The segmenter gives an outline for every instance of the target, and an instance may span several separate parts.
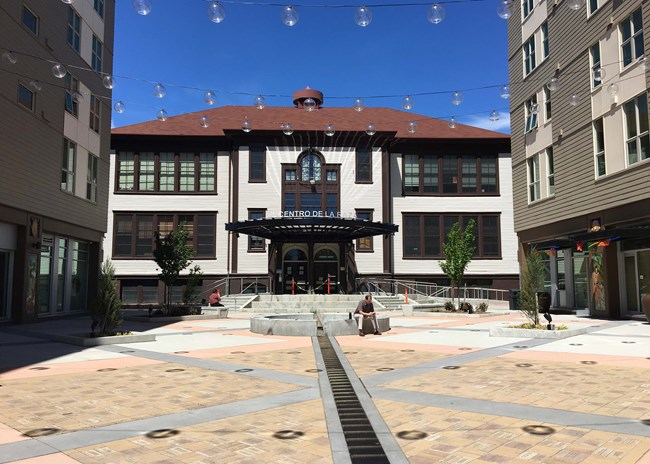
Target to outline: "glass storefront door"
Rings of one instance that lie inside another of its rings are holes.
[[[579,308],[589,308],[589,295],[588,272],[588,253],[584,252],[575,252],[572,254],[573,280],[574,307]]]
[[[642,295],[650,292],[650,250],[645,250],[641,251],[636,251],[624,252],[625,284],[626,308],[628,314],[640,313],[642,309],[641,302]]]

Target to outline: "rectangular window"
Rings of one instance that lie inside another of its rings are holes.
[[[135,215],[136,223],[135,254],[136,257],[147,257],[153,255],[154,236],[153,231],[153,215]]]
[[[405,154],[403,158],[404,166],[404,194],[409,195],[470,194],[493,194],[498,192],[497,179],[497,156],[489,155],[482,156],[468,155],[459,156],[453,155],[446,155],[442,156],[426,154],[419,155],[413,154]],[[439,186],[442,182],[442,192]]]
[[[535,94],[529,99],[525,103],[525,115],[526,119],[525,124],[525,133],[531,132],[532,130],[537,128],[537,118],[539,110],[537,99],[537,95]]]
[[[249,235],[248,238],[248,252],[254,251],[253,252],[265,251],[265,241],[263,238]],[[248,214],[248,219],[250,220],[261,219],[265,217],[266,211],[265,209],[249,209]]]
[[[497,194],[497,156],[484,156],[480,158],[481,172],[481,193]]]
[[[551,92],[546,85],[543,88],[544,101],[545,111],[545,121],[546,123],[550,121],[552,117],[552,111]]]
[[[98,14],[101,18],[104,18],[104,0],[94,0],[94,9]]]
[[[195,171],[195,157],[193,153],[180,153],[179,158],[179,171],[180,175],[179,180],[179,190],[183,192],[194,191]]]
[[[19,103],[30,111],[34,111],[34,93],[26,87],[19,83],[18,86],[18,103]]]
[[[78,79],[73,76],[68,72],[65,77],[65,110],[69,113],[76,117],[78,117],[79,108],[78,99],[79,86]]]
[[[119,214],[115,216],[115,234],[114,232],[115,241],[113,251],[113,255],[116,257],[123,257],[132,256],[133,230],[133,215],[121,215]]]
[[[64,144],[62,165],[61,184],[61,190],[72,193],[74,192],[75,163],[76,161],[76,144],[68,139],[64,139]]]
[[[621,42],[623,61],[623,67],[626,67],[639,58],[644,55],[643,30],[642,12],[640,8],[620,23],[621,36]]]
[[[355,158],[356,170],[356,183],[367,183],[372,182],[372,149],[357,149]]]
[[[456,156],[450,155],[444,155],[442,159],[442,193],[458,193],[458,160]]]
[[[174,153],[168,152],[159,153],[159,190],[166,192],[174,192],[175,167],[175,157]]]
[[[600,177],[606,175],[605,147],[604,134],[603,118],[599,118],[598,120],[595,120],[593,125],[594,137],[595,166],[596,170],[596,177]]]
[[[554,195],[555,191],[554,180],[554,169],[553,150],[552,146],[546,149],[547,171],[547,183],[548,195],[550,196]]]
[[[523,50],[524,72],[524,77],[534,70],[536,66],[535,51],[535,38],[533,34],[523,45]]]
[[[422,191],[425,193],[439,193],[439,159],[437,155],[422,155]]]
[[[151,152],[141,152],[138,156],[138,163],[139,167],[138,174],[138,191],[154,191],[155,187],[155,155]]]
[[[592,76],[592,88],[596,88],[602,84],[601,58],[600,43],[599,41],[590,47],[591,74]]]
[[[414,155],[408,154],[404,156],[404,173],[405,193],[412,192],[416,193],[420,191],[419,161],[419,155]]]
[[[373,252],[373,236],[366,237],[360,238],[356,240],[356,252]],[[373,217],[373,210],[368,210],[356,209],[355,212],[357,218],[361,220],[372,221]]]
[[[89,127],[96,132],[98,133],[100,132],[101,100],[95,95],[91,94],[90,101],[90,110]]]
[[[249,154],[249,182],[266,182],[266,170],[265,166],[266,156],[266,147],[262,146],[250,147]]]
[[[118,190],[123,191],[130,191],[134,189],[135,171],[135,156],[133,152],[124,152],[119,154],[118,175]]]
[[[322,197],[320,193],[300,193],[300,210],[305,212],[309,211],[313,214],[322,211],[322,205],[321,207]]]
[[[86,199],[90,200],[90,201],[95,203],[97,200],[97,190],[98,174],[99,158],[89,152],[88,157],[87,184]]]
[[[539,154],[535,154],[530,158],[528,160],[528,178],[529,202],[532,202],[541,199],[540,182],[540,171]]]
[[[543,47],[543,56],[542,58],[544,59],[548,57],[550,53],[549,45],[548,28],[548,23],[544,22],[541,27],[542,43]]]
[[[103,69],[103,45],[99,38],[93,35],[92,48],[92,57],[91,61],[92,67],[97,73],[102,73]]]
[[[476,157],[466,155],[461,158],[461,165],[462,193],[476,193],[477,189],[477,162]]]
[[[195,234],[195,230],[194,215],[179,215],[177,218],[177,223],[179,227],[183,226],[184,230],[188,232],[188,238],[187,245],[194,248],[196,240]]]
[[[80,52],[80,40],[81,18],[72,7],[69,7],[68,13],[67,36],[67,42],[75,51]]]
[[[647,95],[644,93],[627,102],[623,105],[626,123],[626,142],[628,166],[648,158],[650,150],[650,141],[648,131],[648,104]]]
[[[216,229],[215,224],[215,215],[197,215],[197,222],[196,247],[196,256],[207,257],[211,257],[215,256],[215,241],[216,237],[215,232]]]
[[[285,181],[291,181],[291,182],[296,180],[296,170],[294,169],[286,169],[285,172]]]
[[[522,9],[523,17],[524,19],[528,17],[528,16],[532,11],[534,7],[534,0],[523,0],[522,3]]]
[[[474,233],[475,237],[475,258],[500,258],[500,235],[499,216],[494,214],[458,215],[448,214],[444,215],[436,214],[404,214],[403,219],[403,225],[404,235],[403,254],[404,258],[443,258],[443,246],[451,229],[455,223],[459,223],[463,229],[471,219],[475,221]]]
[[[296,194],[294,193],[285,193],[284,200],[284,205],[283,210],[285,211],[289,211],[291,212],[296,211]]]
[[[336,182],[337,180],[337,171],[333,170],[327,170],[326,173],[326,178],[327,182]]]
[[[22,14],[21,16],[22,24],[34,34],[38,36],[39,19],[27,6],[23,4],[22,9]]]
[[[327,193],[325,198],[326,200],[326,208],[325,210],[328,216],[335,215],[338,213],[338,193]]]
[[[600,4],[599,3],[603,0],[588,0],[588,14],[590,15],[594,13],[600,6]]]
[[[199,158],[199,191],[207,191],[211,192],[215,191],[215,175],[216,159],[214,153],[200,153]]]

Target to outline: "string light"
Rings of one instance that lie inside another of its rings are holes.
[[[452,94],[451,99],[451,103],[455,105],[460,105],[463,101],[463,96],[461,92],[459,91],[454,91]]]
[[[154,86],[153,91],[153,95],[157,98],[161,99],[165,97],[166,95],[166,91],[165,87],[162,83],[158,83]]]
[[[411,122],[409,122],[408,125],[407,131],[412,134],[416,132],[417,128],[417,123],[413,121]]]
[[[206,104],[211,105],[215,104],[216,100],[216,96],[215,92],[211,90],[207,90],[204,94],[204,95],[203,99]]]
[[[76,91],[72,93],[72,98],[74,102],[79,103],[83,102],[84,98],[84,96],[81,92],[77,91]]]
[[[209,126],[209,118],[206,116],[204,115],[199,118],[200,126],[204,128],[210,127]]]
[[[369,8],[365,6],[360,6],[357,10],[354,17],[355,22],[358,26],[363,27],[367,27],[371,23],[373,15]]]
[[[125,112],[126,108],[125,104],[121,101],[117,101],[114,105],[114,107],[113,108],[116,113],[121,114]]]
[[[114,88],[115,87],[115,83],[112,76],[110,75],[106,75],[102,78],[102,82],[104,86],[104,87],[110,90]]]
[[[444,19],[445,15],[445,11],[444,6],[437,3],[433,3],[429,9],[427,15],[428,20],[433,24],[437,24],[441,23]]]
[[[414,104],[413,100],[411,96],[407,96],[403,98],[402,104],[403,108],[407,110],[411,110],[413,108]]]
[[[317,105],[314,99],[310,98],[306,98],[303,102],[303,106],[306,111],[308,112],[312,112],[316,109]]]
[[[569,105],[572,106],[577,106],[577,105],[579,102],[579,98],[577,94],[572,94],[569,98]]]
[[[449,120],[448,124],[450,128],[454,129],[455,127],[456,129],[456,119],[453,115]]]
[[[151,11],[152,7],[151,1],[149,0],[133,0],[132,4],[135,11],[139,14],[144,16],[148,15]]]
[[[608,86],[607,90],[609,94],[613,97],[614,97],[618,94],[619,90],[619,86],[617,84],[613,83],[612,83]]]
[[[207,11],[207,15],[209,20],[217,24],[221,22],[225,19],[225,13],[224,9],[219,2],[212,2],[208,7]]]
[[[530,106],[530,111],[533,115],[537,115],[539,111],[539,105],[536,103],[532,103]]]
[[[501,18],[507,21],[512,14],[512,0],[499,0],[499,3],[497,7],[497,15]]]
[[[324,132],[326,133],[324,134],[330,137],[334,135],[335,133],[335,126],[331,123],[327,125]]]
[[[31,88],[38,92],[42,90],[42,84],[40,81],[36,80],[31,80],[29,84]]]
[[[265,108],[266,106],[266,102],[263,96],[259,95],[254,99],[254,105],[257,109],[261,110]]]
[[[507,100],[508,99],[510,98],[510,86],[506,84],[507,85],[503,85],[500,90],[500,97]]]
[[[297,23],[299,19],[299,15],[297,10],[291,5],[288,5],[283,7],[281,15],[281,19],[284,24],[289,27],[293,26]]]
[[[52,68],[52,72],[54,76],[55,77],[60,79],[65,77],[67,73],[66,67],[59,63],[55,63]]]
[[[167,121],[168,117],[168,114],[166,110],[162,109],[158,111],[157,116],[156,116],[158,120],[162,122]]]
[[[63,2],[61,3],[68,4],[73,4],[75,0],[60,0]]]
[[[252,125],[249,119],[245,116],[244,122],[242,124],[242,130],[247,133],[251,132],[252,128]]]
[[[604,69],[600,67],[594,70],[594,72],[593,77],[595,82],[601,82],[604,78],[606,75],[606,73]]]
[[[8,63],[6,64],[12,65],[16,64],[17,60],[17,59],[14,54],[13,54],[9,51],[7,51],[2,54],[2,58],[3,62]]]
[[[282,129],[284,134],[288,136],[292,135],[294,131],[291,123],[283,123],[281,126]]]
[[[360,112],[365,108],[363,103],[363,99],[361,98],[356,98],[353,103],[353,107],[355,111]]]
[[[551,77],[547,83],[547,85],[546,83],[548,89],[553,92],[558,90],[559,88],[559,79],[556,77]]]
[[[375,124],[369,123],[367,126],[366,131],[365,131],[367,135],[371,136],[375,134],[376,133],[376,129],[374,125]]]
[[[580,10],[584,3],[584,0],[567,0],[567,5],[570,9],[575,11]]]
[[[499,120],[500,118],[500,114],[498,111],[494,110],[492,110],[489,116],[490,121],[495,122]]]

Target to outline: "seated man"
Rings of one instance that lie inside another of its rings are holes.
[[[221,300],[220,290],[218,289],[214,289],[212,294],[210,295],[209,300],[209,306],[222,306],[220,302]]]
[[[378,325],[374,308],[371,295],[366,295],[363,300],[360,301],[355,310],[354,315],[358,322],[359,336],[366,336],[363,332],[363,319],[368,317],[371,321],[374,329],[374,335],[381,335],[378,329]]]

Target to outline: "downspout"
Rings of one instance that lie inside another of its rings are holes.
[[[228,212],[227,210],[228,223],[232,223],[232,200],[233,196],[232,191],[232,146],[229,151],[228,162],[228,166],[229,170],[228,175]],[[227,270],[226,293],[230,295],[230,281],[231,251],[231,239],[232,231],[229,230],[227,237],[227,264],[226,262]]]

